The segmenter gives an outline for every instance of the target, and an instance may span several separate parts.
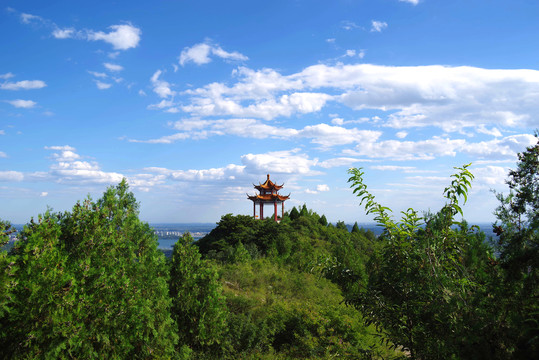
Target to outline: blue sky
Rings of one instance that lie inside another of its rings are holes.
[[[364,167],[367,184],[379,202],[398,212],[413,206],[416,210],[438,210],[443,204],[442,194],[454,167],[473,162],[471,169],[476,176],[464,216],[472,222],[492,221],[496,201],[491,189],[507,191],[504,181],[508,170],[515,167],[516,154],[536,142],[532,132],[539,127],[539,73],[538,68],[539,2],[519,0],[449,1],[426,0],[242,1],[20,1],[3,1],[0,15],[0,218],[21,224],[50,207],[58,211],[67,210],[88,195],[97,199],[106,188],[126,177],[141,206],[141,217],[148,222],[215,222],[225,213],[252,214],[252,205],[245,193],[254,194],[253,183],[264,182],[267,173],[291,195],[284,208],[305,204],[333,221],[371,222],[346,184],[348,167]]]

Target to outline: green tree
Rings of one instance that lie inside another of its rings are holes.
[[[352,228],[351,232],[356,234],[357,232],[357,234],[361,233],[361,232],[357,223],[358,222],[355,222]]]
[[[290,212],[290,214],[289,216],[291,220],[295,220],[299,218],[300,214],[296,207],[294,206]]]
[[[345,230],[348,232],[348,229],[346,225],[343,221],[339,221],[337,222],[335,227],[338,229]]]
[[[108,358],[112,359],[139,358],[168,358],[172,356],[177,338],[174,323],[170,316],[166,266],[164,257],[157,247],[157,239],[150,227],[138,219],[138,206],[124,179],[118,186],[109,188],[96,203],[88,199],[75,205],[71,212],[55,214],[49,211],[25,227],[13,252],[16,264],[19,269],[11,312],[2,319],[2,325],[10,329],[9,334],[1,339],[0,351],[3,358]]]
[[[476,318],[488,313],[477,299],[485,299],[486,275],[490,254],[484,246],[484,234],[468,228],[466,222],[456,223],[455,216],[462,213],[459,201],[461,197],[466,201],[473,176],[465,164],[453,178],[451,185],[443,191],[448,203],[436,214],[428,216],[424,220],[411,208],[404,212],[400,222],[394,222],[390,216],[391,210],[377,203],[363,181],[363,172],[359,169],[350,169],[350,182],[354,192],[365,206],[367,214],[374,214],[376,222],[385,229],[380,240],[384,242],[383,248],[372,256],[367,268],[368,280],[360,284],[360,289],[348,298],[348,302],[359,308],[369,323],[375,324],[384,334],[387,340],[408,350],[412,359],[493,358],[494,349],[476,346],[485,342],[481,329],[486,324]]]
[[[323,226],[327,226],[328,224],[328,223],[327,219],[325,215],[322,215],[319,220],[319,223]]]
[[[12,294],[12,290],[16,283],[14,276],[15,276],[15,264],[12,257],[8,255],[8,253],[3,248],[9,242],[9,235],[15,232],[15,230],[10,223],[0,220],[0,319],[7,313],[9,312],[9,305],[11,301]],[[6,330],[2,328],[0,331],[0,337],[4,336],[3,331]]]
[[[509,321],[508,337],[513,338],[515,356],[522,358],[532,358],[539,357],[539,308],[538,304],[539,294],[539,134],[536,132],[537,144],[527,148],[525,152],[518,154],[517,169],[509,171],[509,177],[507,181],[510,191],[508,195],[496,194],[500,204],[495,213],[498,222],[494,224],[494,230],[499,236],[498,248],[501,266],[504,270],[504,280],[499,297],[504,299],[505,312]]]
[[[174,246],[170,274],[170,294],[173,303],[172,310],[172,315],[178,325],[179,331],[179,346],[187,346],[196,351],[212,354],[216,356],[223,350],[221,346],[226,332],[227,320],[227,309],[216,269],[208,262],[202,259],[197,247],[192,244],[193,238],[189,233],[185,233]]]

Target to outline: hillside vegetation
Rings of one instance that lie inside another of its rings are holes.
[[[196,243],[187,232],[176,242],[170,260],[157,248],[157,238],[150,227],[139,219],[139,206],[125,181],[108,189],[98,201],[88,198],[64,213],[47,212],[25,226],[12,250],[0,252],[0,358],[11,359],[342,359],[539,359],[538,243],[539,233],[539,144],[520,154],[517,168],[508,175],[509,194],[495,194],[500,202],[493,227],[499,239],[493,244],[478,228],[458,220],[474,178],[467,165],[457,168],[443,194],[447,203],[439,212],[422,214],[409,208],[397,222],[367,189],[361,169],[350,169],[349,183],[364,208],[384,230],[380,237],[355,225],[350,232],[344,223],[329,224],[326,218],[303,206],[286,213],[280,223],[239,215],[225,214],[212,232]],[[13,230],[9,223],[0,220],[0,246],[5,244]]]

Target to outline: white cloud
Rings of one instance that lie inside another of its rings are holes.
[[[373,20],[371,22],[371,32],[380,32],[385,29],[387,28],[388,24],[385,22]]]
[[[16,171],[0,171],[0,181],[10,182],[21,181],[24,179],[24,174],[20,172]]]
[[[206,64],[212,61],[209,56],[211,49],[210,45],[203,43],[192,46],[191,48],[184,48],[181,53],[179,58],[179,62],[182,66],[188,62],[193,62],[198,65]]]
[[[137,47],[140,41],[142,31],[138,28],[129,23],[109,26],[110,31],[108,32],[89,30],[81,31],[70,27],[62,28],[53,22],[40,16],[24,13],[20,13],[21,21],[26,24],[37,22],[46,27],[52,30],[51,35],[57,39],[66,39],[70,38],[79,39],[84,39],[90,41],[104,41],[112,45],[115,50],[125,50]],[[114,52],[111,57],[115,57]]]
[[[94,80],[98,89],[100,90],[104,90],[109,89],[112,85],[113,84],[107,83],[105,83],[98,80]]]
[[[400,139],[402,139],[406,137],[407,137],[408,133],[405,131],[400,131],[396,133],[396,137]]]
[[[431,172],[433,171],[425,170],[420,170],[415,167],[407,166],[387,165],[377,165],[369,167],[374,170],[387,171],[401,171],[406,173],[427,172]]]
[[[318,163],[317,166],[324,168],[331,168],[336,167],[347,166],[347,167],[355,163],[360,162],[371,161],[373,160],[367,160],[355,158],[345,157],[337,157],[339,158],[334,158],[326,160],[323,161]]]
[[[0,130],[0,135],[5,135],[5,131],[4,130]]]
[[[33,21],[43,22],[45,20],[39,16],[26,13],[21,13],[20,16],[22,22],[26,24],[30,24]]]
[[[200,92],[206,96],[198,97],[193,97],[192,101],[190,105],[182,106],[182,110],[197,116],[225,116],[254,117],[269,120],[279,116],[284,116],[288,117],[297,113],[308,113],[320,111],[327,101],[331,100],[333,96],[323,93],[301,92],[297,92],[281,95],[278,99],[272,96],[266,99],[258,101],[243,107],[239,98],[224,98],[220,89],[217,86],[212,89],[203,90]],[[257,89],[263,91],[263,89]]]
[[[254,174],[267,173],[271,172],[281,174],[294,174],[313,175],[319,173],[314,171],[310,168],[317,164],[318,159],[310,160],[307,154],[299,154],[299,149],[294,149],[289,151],[282,151],[270,152],[263,154],[247,154],[242,156],[241,159],[246,171]]]
[[[33,108],[37,103],[31,100],[27,100],[17,99],[15,100],[7,100],[6,102],[12,105],[17,108]]]
[[[39,80],[22,80],[24,81],[12,82],[5,82],[1,84],[0,85],[0,89],[9,90],[21,90],[38,89],[42,88],[46,86],[46,82]],[[9,73],[5,75],[12,75]]]
[[[316,188],[318,192],[326,192],[330,190],[329,186],[326,184],[318,184]]]
[[[236,178],[236,176],[243,174],[245,166],[233,165],[235,164],[230,164],[225,167],[197,170],[193,169],[187,170],[171,170],[164,168],[153,167],[144,169],[146,171],[157,173],[163,175],[172,180],[177,181],[205,181],[228,180],[232,180]]]
[[[339,125],[339,126],[344,124],[344,119],[342,118],[336,117],[331,120],[331,123],[335,125]]]
[[[509,170],[510,169],[498,166],[487,166],[480,168],[474,168],[471,170],[475,177],[474,182],[479,184],[477,185],[484,185],[490,188],[491,187],[497,185],[505,185],[505,180],[507,177]]]
[[[140,41],[141,31],[140,29],[130,24],[124,24],[122,25],[113,25],[108,28],[112,30],[107,33],[100,31],[96,32],[90,31],[87,36],[88,40],[95,41],[101,40],[111,44],[115,50],[125,50],[137,47]]]
[[[103,65],[110,71],[114,72],[118,72],[123,70],[124,69],[121,65],[109,63],[104,63]]]
[[[171,107],[174,105],[174,101],[164,99],[159,102],[160,103],[155,104],[151,104],[146,108],[151,109],[166,109]]]
[[[194,119],[188,119],[175,122],[173,128],[182,132],[156,139],[143,141],[139,140],[129,140],[133,142],[162,143],[172,143],[176,141],[188,139],[201,139],[213,136],[233,135],[236,136],[260,139],[269,138],[289,139],[296,138],[304,138],[311,139],[312,143],[318,144],[325,148],[353,143],[360,143],[370,141],[375,141],[382,133],[377,131],[353,129],[348,129],[341,127],[322,124],[307,126],[302,129],[297,129],[267,125],[255,119],[241,118],[237,119],[204,120]],[[171,105],[164,99],[160,104],[152,105],[155,108],[160,107],[165,108]]]
[[[76,36],[76,32],[75,29],[71,28],[66,28],[62,29],[58,28],[54,30],[53,30],[52,34],[54,38],[61,39],[73,38]]]
[[[318,125],[306,126],[300,133],[300,135],[305,137],[312,138],[312,142],[320,145],[324,147],[329,147],[353,143],[373,142],[380,137],[382,133],[378,131],[352,129],[336,126],[332,126],[325,124],[316,124]]]
[[[153,90],[158,96],[162,98],[166,98],[171,97],[175,95],[175,90],[174,92],[171,88],[171,84],[163,80],[160,80],[159,77],[161,76],[162,72],[161,70],[157,70],[152,76],[150,80],[152,84],[153,88]]]
[[[44,149],[49,150],[60,151],[60,153],[53,153],[52,158],[58,161],[65,162],[75,161],[81,157],[76,153],[75,152],[76,149],[70,146],[66,145],[64,146],[56,146],[44,147]]]
[[[109,76],[105,73],[99,72],[89,71],[87,72],[95,77],[101,78],[105,78]]]
[[[40,195],[40,197],[44,197],[48,196],[48,192],[41,192]]]
[[[481,125],[475,129],[479,133],[481,133],[494,136],[495,137],[501,137],[502,135],[502,133],[496,128],[487,129],[485,126],[486,125]]]
[[[6,80],[10,78],[14,77],[14,74],[10,72],[4,74],[0,74],[0,79],[2,79]]]
[[[179,63],[183,66],[187,63],[192,62],[198,65],[206,64],[212,61],[209,55],[214,55],[226,60],[245,61],[249,59],[246,56],[238,52],[228,52],[224,50],[218,45],[206,42],[197,44],[191,47],[187,47],[183,49],[179,57]]]
[[[413,5],[417,5],[419,2],[419,0],[398,0],[401,2],[405,2],[409,3]]]
[[[65,146],[48,146],[44,147],[44,149],[49,150],[66,151],[73,151],[77,150],[75,148],[68,145],[63,145]]]
[[[361,27],[355,23],[351,21],[346,20],[341,22],[341,27],[346,30],[360,29]]]
[[[2,151],[0,151],[0,158],[7,158],[8,157],[6,153]]]
[[[74,147],[67,146],[55,146],[45,147],[46,150],[60,151],[52,154],[52,158],[56,161],[50,167],[48,174],[42,176],[51,178],[60,183],[68,183],[85,184],[89,183],[100,184],[105,183],[110,184],[119,183],[124,176],[118,173],[102,171],[96,162],[80,161],[80,156],[76,153]]]
[[[536,140],[533,135],[525,134],[520,135],[515,135],[504,138],[474,143],[469,143],[462,139],[452,139],[440,137],[434,137],[430,139],[418,141],[403,141],[391,140],[376,142],[364,142],[358,145],[354,150],[350,149],[344,149],[342,153],[354,156],[365,156],[373,158],[385,158],[395,160],[430,160],[442,156],[449,156],[454,157],[458,153],[463,153],[473,157],[490,159],[503,158],[515,158],[516,154],[522,151],[528,146],[535,144]]]

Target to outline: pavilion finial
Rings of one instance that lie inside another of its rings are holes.
[[[267,174],[267,180],[271,179],[270,178],[270,174]]]

